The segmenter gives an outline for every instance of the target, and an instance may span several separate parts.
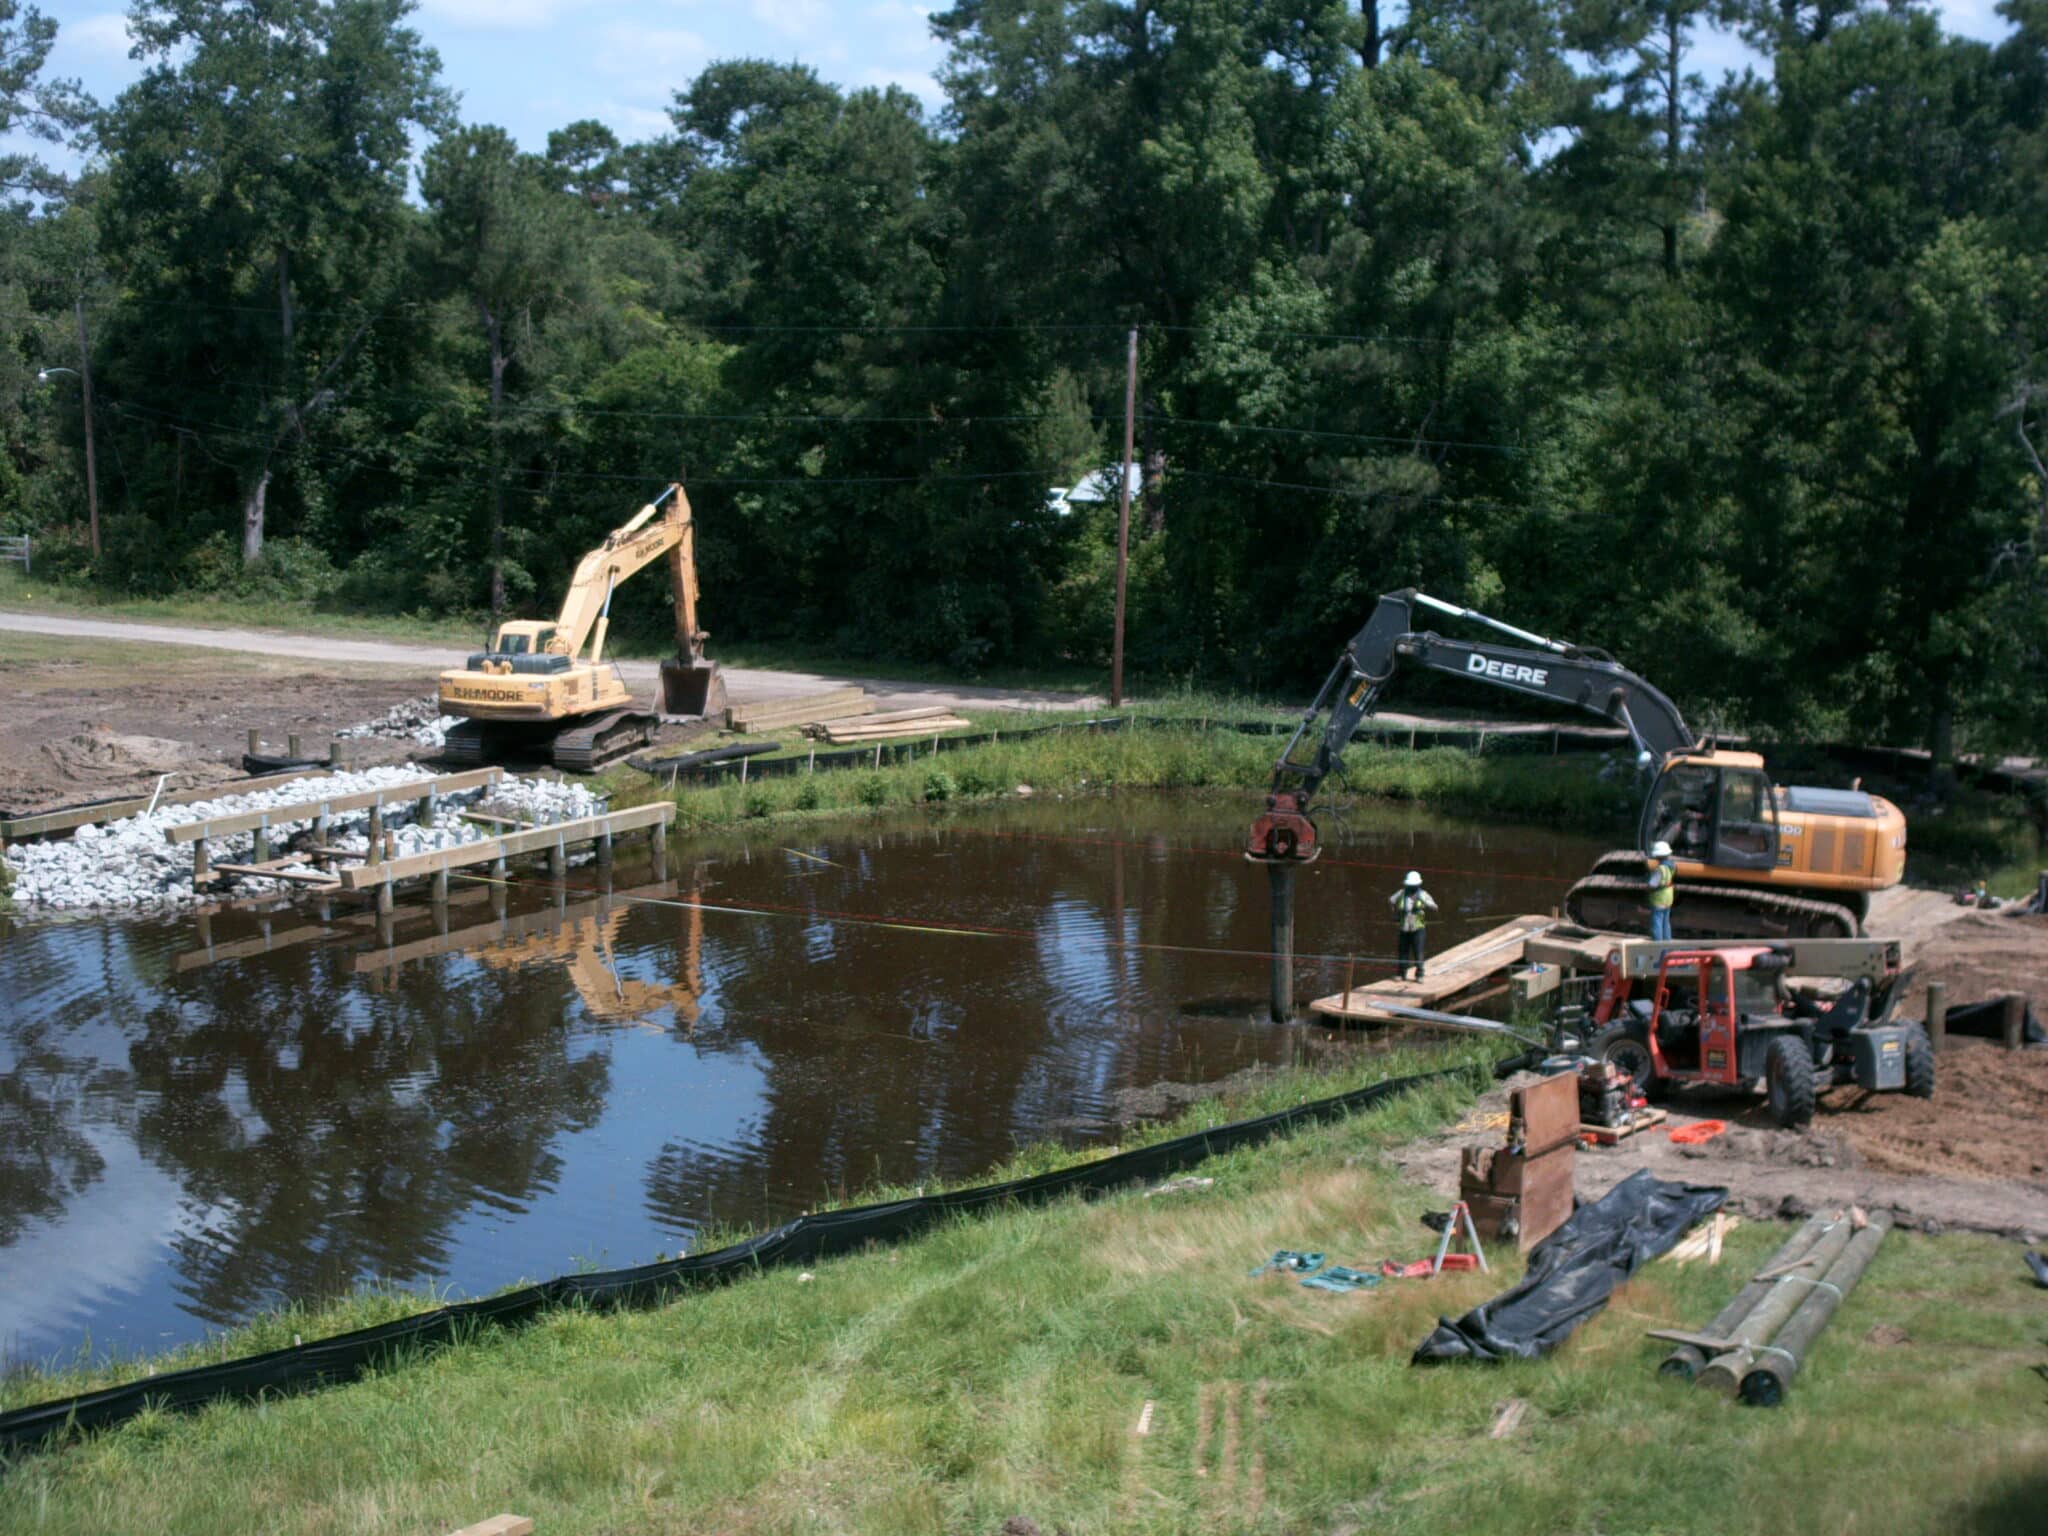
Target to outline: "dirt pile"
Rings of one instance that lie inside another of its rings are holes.
[[[210,758],[192,743],[151,736],[116,733],[101,726],[41,744],[49,775],[57,781],[86,790],[167,774],[166,790],[202,787],[235,776],[230,765]]]
[[[1822,1100],[1822,1123],[1844,1136],[1870,1168],[1900,1174],[1938,1174],[1946,1177],[2027,1183],[2048,1192],[2048,1129],[2043,1129],[2042,1110],[2048,1103],[2048,1049],[2032,1048],[2010,1053],[1996,1042],[1951,1037],[1937,1061],[1935,1097],[1926,1101],[1902,1095],[1867,1095],[1855,1088],[1832,1089]]]
[[[1943,983],[1950,1008],[2016,991],[2031,997],[2037,1014],[2048,1013],[2048,917],[2010,913],[1969,912],[1933,930],[1920,942],[1911,958],[1918,967],[1906,1006],[1915,1017],[1924,1014],[1924,986],[1933,980]]]

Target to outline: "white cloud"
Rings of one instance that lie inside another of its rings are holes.
[[[823,0],[751,0],[751,9],[757,20],[788,37],[815,41],[827,25],[828,9]]]
[[[102,59],[125,59],[133,45],[125,14],[109,12],[88,16],[78,20],[60,24],[59,37],[67,49],[89,54]]]
[[[580,0],[422,0],[423,15],[469,30],[533,30],[548,27],[565,11],[578,4]]]
[[[641,80],[648,92],[663,95],[695,76],[711,59],[712,47],[702,35],[684,28],[650,29],[623,23],[613,23],[600,32],[601,44],[593,62],[604,73]]]

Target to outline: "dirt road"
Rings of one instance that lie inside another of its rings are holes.
[[[440,670],[463,665],[468,648],[259,630],[175,625],[0,611],[0,635],[14,633],[232,651],[274,658],[297,658],[329,664],[412,668],[420,683],[416,693],[430,692],[432,675]],[[1103,701],[1098,697],[1050,691],[916,683],[842,675],[729,668],[723,673],[733,703],[747,703],[814,692],[834,686],[862,685],[888,708],[927,705],[1032,708],[1095,706]],[[650,695],[658,675],[655,661],[619,662],[629,687]],[[0,657],[8,645],[0,638]]]

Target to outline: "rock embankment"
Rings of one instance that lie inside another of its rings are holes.
[[[10,898],[22,910],[77,911],[177,906],[193,903],[191,846],[167,841],[166,830],[182,825],[381,789],[396,789],[433,777],[427,769],[405,764],[295,781],[267,790],[172,807],[99,826],[80,827],[70,838],[12,846],[2,854],[11,875]],[[543,823],[596,815],[604,803],[585,786],[542,779],[506,779],[492,789],[442,797],[443,812],[479,805],[495,813]],[[444,815],[433,828],[418,825],[419,801],[390,806],[383,817],[401,855],[460,845],[491,835],[484,828]],[[335,848],[360,853],[367,851],[368,810],[337,814],[330,819],[326,841]],[[208,856],[214,863],[245,861],[253,855],[253,832],[208,840]],[[274,858],[287,856],[313,832],[312,820],[276,823],[269,829]],[[243,895],[283,889],[287,882],[241,876],[234,888]]]

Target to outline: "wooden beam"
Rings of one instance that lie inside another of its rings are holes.
[[[500,837],[339,870],[343,890],[360,891],[433,875],[440,870],[461,868],[527,853],[552,850],[594,840],[605,829],[614,834],[672,824],[677,807],[667,801],[598,816],[532,828]]]
[[[531,1518],[507,1514],[502,1514],[450,1533],[450,1536],[532,1536],[535,1524]]]
[[[0,840],[17,840],[131,817],[150,809],[151,797],[146,795],[105,801],[0,821]],[[225,796],[258,792],[298,781],[331,777],[331,770],[315,768],[224,782],[209,787],[169,792],[156,799],[157,809],[198,803]]]
[[[412,802],[437,794],[444,795],[495,785],[503,776],[503,769],[491,767],[319,800],[309,801],[165,829],[166,840],[175,845],[251,831],[266,824],[279,825],[352,811]]]
[[[340,883],[336,877],[326,873],[290,869],[278,867],[283,861],[274,860],[256,864],[217,863],[211,866],[215,875],[238,875],[288,881],[337,889]]]

